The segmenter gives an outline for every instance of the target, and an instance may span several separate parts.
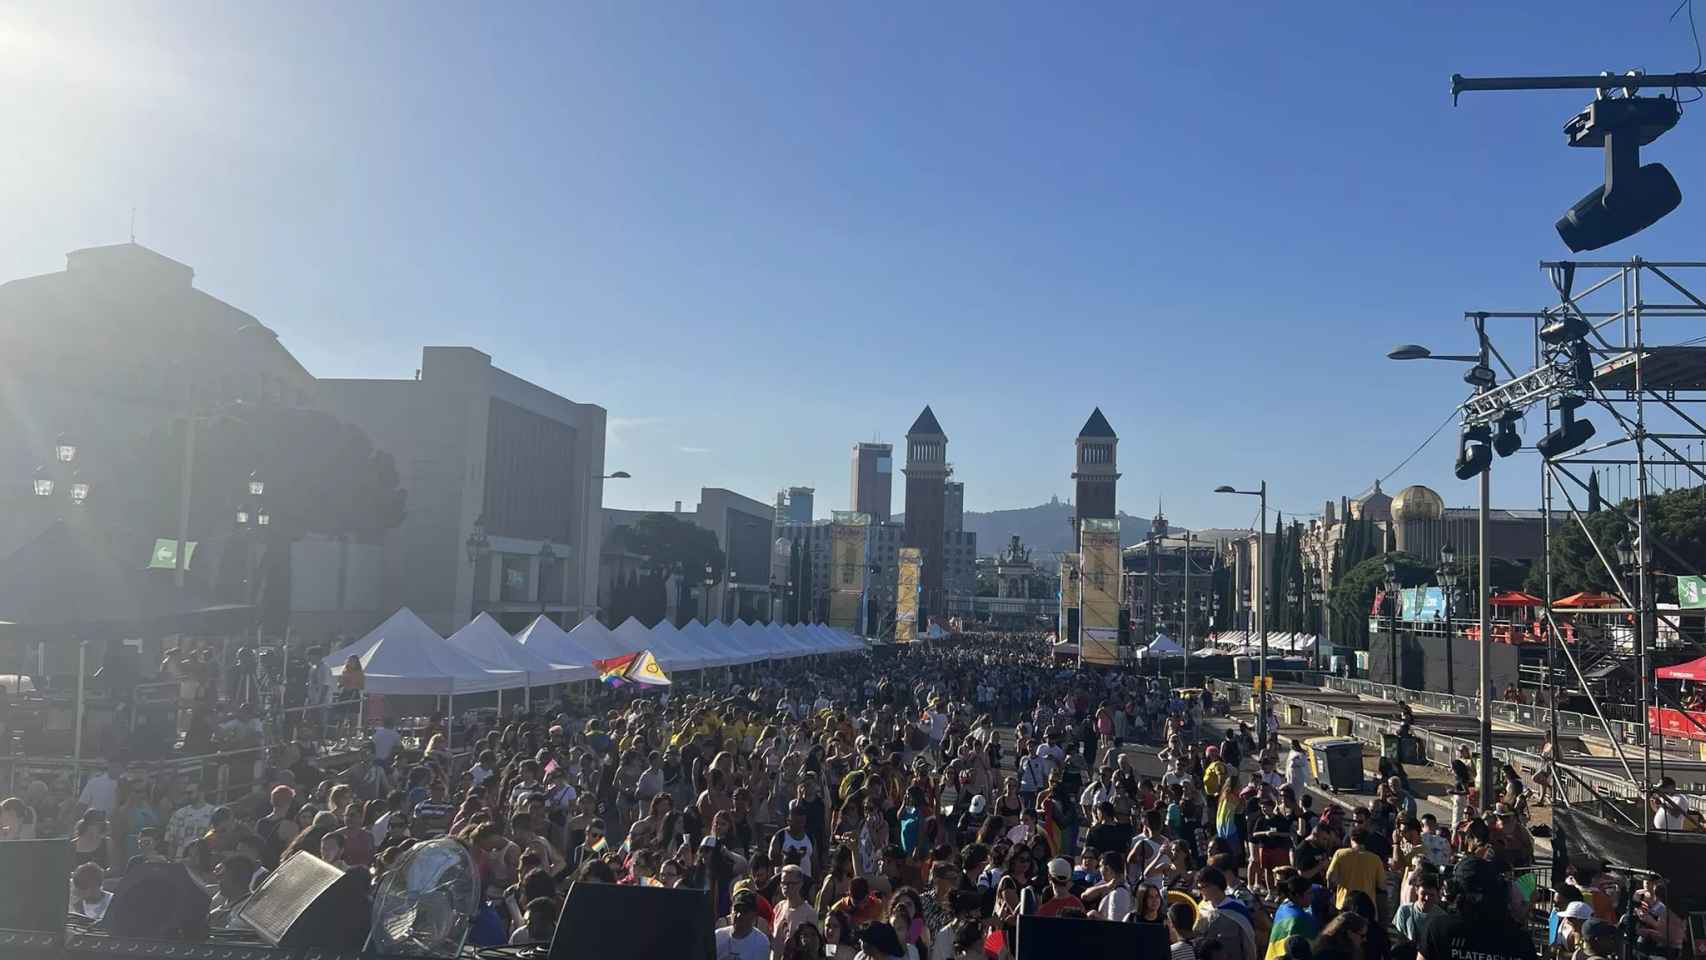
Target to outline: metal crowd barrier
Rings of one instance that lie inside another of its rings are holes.
[[[1391,718],[1369,716],[1350,708],[1272,692],[1269,699],[1281,707],[1300,710],[1306,726],[1333,732],[1335,718],[1344,718],[1349,724],[1350,736],[1373,746],[1375,755],[1380,756],[1384,734],[1395,732],[1396,724]],[[1325,677],[1328,689],[1368,696],[1392,702],[1406,701],[1431,707],[1443,700],[1442,711],[1468,716],[1479,715],[1471,699],[1391,687],[1365,680]],[[1633,803],[1645,802],[1636,784],[1621,775],[1567,764],[1562,764],[1573,777],[1600,793]],[[1429,762],[1448,767],[1462,744],[1478,752],[1478,740],[1427,731],[1424,718],[1419,718],[1411,733],[1421,740]],[[1493,752],[1495,762],[1507,762],[1531,773],[1540,767],[1539,753],[1498,744],[1496,737]],[[1234,681],[1212,680],[1217,696],[1225,696],[1228,703],[1250,697],[1250,687]],[[1559,711],[1561,733],[1565,729],[1566,712]],[[1684,788],[1700,791],[1700,785],[1684,783]],[[1592,717],[1594,729],[1599,727],[1597,719]],[[1569,713],[1579,722],[1582,715]]]

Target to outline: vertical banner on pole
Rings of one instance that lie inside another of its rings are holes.
[[[1120,601],[1120,524],[1118,519],[1086,518],[1080,520],[1080,623],[1079,640],[1081,665],[1116,666],[1119,662],[1118,634]]]
[[[1062,643],[1078,643],[1079,608],[1078,557],[1069,553],[1061,553],[1060,558],[1060,593],[1058,617],[1059,621],[1058,640]]]
[[[829,624],[849,630],[856,629],[866,574],[866,542],[871,520],[870,514],[848,511],[834,511],[832,519],[831,536]]]
[[[919,548],[903,547],[898,552],[895,641],[900,642],[910,642],[918,639],[918,605],[922,558],[922,552]]]

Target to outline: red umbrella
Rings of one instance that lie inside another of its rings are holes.
[[[1490,604],[1494,606],[1539,606],[1544,604],[1543,599],[1518,591],[1509,591],[1504,593],[1497,594],[1490,598]]]
[[[1622,602],[1614,597],[1599,593],[1590,593],[1584,592],[1571,595],[1553,602],[1553,608],[1586,608],[1619,606]]]

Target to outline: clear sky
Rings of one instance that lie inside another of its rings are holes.
[[[1686,15],[1667,22],[1674,0],[1436,3],[1112,3],[1108,4],[886,3],[162,3],[9,5],[0,9],[0,212],[0,278],[60,270],[67,249],[125,239],[133,205],[138,241],[196,267],[199,286],[267,321],[316,375],[410,377],[423,344],[474,344],[509,370],[611,413],[608,465],[636,475],[608,490],[611,506],[666,506],[712,484],[766,498],[784,484],[815,484],[820,515],[846,505],[850,443],[899,437],[926,401],[935,406],[971,510],[1018,506],[1070,495],[1071,437],[1097,404],[1121,435],[1121,507],[1146,516],[1160,496],[1175,524],[1247,524],[1254,504],[1208,493],[1216,483],[1271,482],[1274,507],[1300,511],[1360,490],[1402,460],[1465,392],[1452,366],[1384,361],[1393,342],[1419,340],[1445,352],[1469,347],[1466,308],[1538,309],[1552,299],[1536,261],[1566,254],[1551,223],[1602,178],[1599,153],[1566,149],[1559,126],[1588,99],[1582,92],[1471,94],[1452,109],[1449,74],[1687,70],[1696,60]],[[1684,206],[1646,234],[1600,254],[1699,258],[1706,104],[1643,155],[1669,164],[1684,190]],[[1451,478],[1450,430],[1389,484],[1430,483],[1457,505],[1474,491]],[[1531,462],[1505,461],[1494,491],[1501,505],[1532,506],[1538,481]]]

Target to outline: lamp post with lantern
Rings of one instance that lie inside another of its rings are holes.
[[[1456,551],[1449,542],[1441,546],[1440,555],[1441,562],[1437,575],[1444,594],[1445,633],[1446,639],[1446,667],[1448,695],[1455,696],[1454,660],[1455,660],[1454,626],[1453,622],[1457,588],[1460,576],[1456,564]]]

